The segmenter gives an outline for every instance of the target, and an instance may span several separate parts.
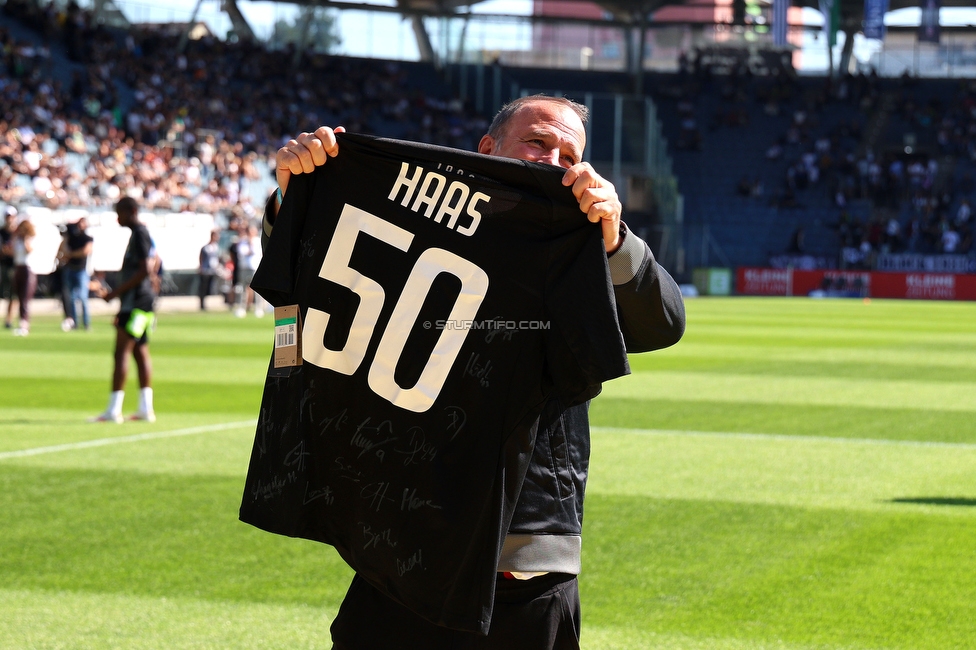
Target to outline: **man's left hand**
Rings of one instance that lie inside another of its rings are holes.
[[[613,184],[598,174],[589,163],[582,162],[568,168],[562,180],[563,186],[572,186],[572,192],[579,202],[581,210],[587,215],[587,219],[593,223],[601,223],[606,253],[614,253],[622,244],[619,232],[622,208]]]

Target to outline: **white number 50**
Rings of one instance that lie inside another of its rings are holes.
[[[449,273],[461,281],[461,289],[449,316],[448,321],[473,320],[487,292],[489,281],[484,271],[473,263],[444,249],[430,248],[422,253],[412,269],[379,342],[368,376],[368,384],[375,393],[399,407],[416,412],[424,412],[431,407],[441,390],[466,338],[467,330],[460,328],[443,328],[415,386],[405,388],[398,385],[393,376],[410,333],[414,327],[425,299],[439,273]],[[324,338],[330,317],[329,313],[308,307],[303,329],[303,359],[309,363],[347,375],[355,373],[365,357],[386,298],[384,289],[379,283],[348,266],[360,232],[403,251],[408,249],[414,237],[412,233],[363,210],[346,204],[341,214],[318,276],[348,288],[360,297],[359,307],[353,316],[346,342],[341,351],[325,348]]]

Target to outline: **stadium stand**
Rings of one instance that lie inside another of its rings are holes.
[[[968,150],[971,125],[971,89],[966,81],[883,79],[867,75],[846,76],[836,80],[784,76],[778,80],[735,73],[721,79],[702,74],[680,79],[659,78],[653,89],[667,133],[679,133],[674,153],[676,174],[686,201],[686,216],[691,228],[697,222],[734,265],[796,264],[869,266],[874,255],[907,251],[931,254],[972,252],[972,215],[952,220],[963,200],[971,200],[973,159]],[[943,245],[940,233],[956,227],[960,242],[950,251]],[[799,247],[793,239],[798,229],[805,234]]]
[[[0,13],[0,42],[4,44],[0,88],[0,201],[24,209],[48,210],[54,223],[69,220],[72,208],[111,214],[111,207],[121,195],[135,196],[149,213],[203,215],[226,232],[221,241],[226,252],[236,237],[241,222],[253,221],[274,188],[273,155],[277,148],[298,130],[310,130],[323,123],[345,124],[349,129],[470,148],[488,124],[482,116],[465,110],[438,77],[411,64],[306,55],[284,80],[279,61],[294,52],[271,52],[262,47],[203,39],[189,42],[184,54],[173,57],[180,36],[163,29],[134,29],[128,32],[91,25],[91,16],[71,5],[60,14],[49,5],[40,12],[33,3],[7,2]],[[193,274],[186,262],[173,291],[190,291]],[[335,91],[324,97],[325,87]]]
[[[323,123],[341,123],[352,129],[467,148],[484,129],[484,118],[468,113],[444,88],[431,88],[431,75],[416,74],[415,65],[309,55],[283,80],[279,60],[290,55],[247,44],[231,44],[209,39],[191,41],[186,52],[169,61],[179,37],[146,29],[127,34],[103,28],[80,27],[86,47],[70,49],[72,17],[32,13],[29,6],[6,3],[4,24],[7,61],[3,97],[5,149],[4,200],[56,206],[110,204],[122,194],[134,194],[150,208],[216,212],[264,201],[273,186],[267,161],[285,138]],[[60,35],[59,47],[38,47],[54,35]],[[34,41],[13,38],[10,25]],[[57,78],[53,71],[70,71],[70,79]],[[41,30],[31,36],[25,24]]]
[[[274,186],[271,164],[275,149],[294,133],[324,124],[343,124],[350,130],[473,149],[497,105],[529,89],[564,93],[578,98],[628,95],[634,80],[624,73],[507,68],[497,65],[436,70],[429,64],[301,54],[301,64],[283,71],[279,61],[296,53],[208,38],[190,41],[185,52],[174,57],[180,35],[144,27],[125,32],[94,25],[86,12],[75,7],[64,11],[16,0],[4,3],[0,23],[4,59],[0,79],[0,199],[9,204],[53,207],[109,206],[123,194],[135,195],[148,209],[214,214],[224,226],[253,218]],[[653,101],[683,202],[682,245],[687,252],[686,269],[708,265],[741,266],[871,267],[880,253],[972,254],[976,166],[976,92],[967,80],[888,79],[862,74],[830,78],[802,77],[771,59],[755,70],[731,58],[697,52],[675,74],[647,73],[642,93]],[[606,161],[614,133],[606,120],[593,119],[590,157]],[[643,116],[626,114],[621,146],[624,158],[640,159],[639,134],[632,128]],[[654,224],[654,210],[634,216],[640,224]]]
[[[762,75],[724,61],[721,75],[710,68],[690,65],[678,74],[646,74],[644,88],[656,104],[684,202],[685,242],[691,265],[743,265],[870,266],[878,253],[972,254],[972,217],[954,219],[964,199],[971,201],[974,168],[970,129],[973,99],[970,84],[964,80],[883,79],[871,74],[844,75],[836,79],[797,76],[792,70],[766,65]],[[506,69],[504,83],[526,88],[557,86],[570,93],[625,92],[632,81],[624,74]],[[959,236],[953,252],[945,249],[941,234],[955,228]],[[798,247],[795,234],[804,233]]]

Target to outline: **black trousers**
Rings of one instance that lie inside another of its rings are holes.
[[[497,584],[491,626],[488,636],[444,628],[430,623],[378,591],[357,575],[354,579],[331,627],[334,650],[579,650],[580,626],[580,604],[577,578],[573,575],[553,573],[524,581],[499,578]]]
[[[211,295],[214,282],[215,276],[211,274],[198,274],[199,279],[198,296],[199,296],[201,309],[205,309],[204,301],[207,296]]]

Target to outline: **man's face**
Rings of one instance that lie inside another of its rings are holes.
[[[129,216],[125,210],[118,210],[117,208],[116,212],[119,225],[123,227],[129,227]]]
[[[479,143],[478,152],[484,154],[550,164],[568,168],[580,162],[585,145],[585,131],[581,119],[570,107],[547,101],[534,101],[525,104],[514,114],[497,139],[486,134]]]

